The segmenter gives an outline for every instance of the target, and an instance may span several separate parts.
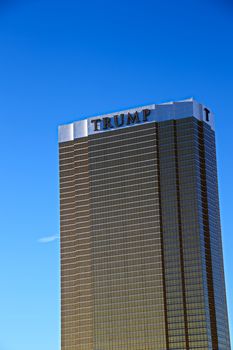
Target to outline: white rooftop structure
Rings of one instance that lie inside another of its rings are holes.
[[[59,126],[59,143],[73,140],[79,138],[88,137],[86,136],[104,132],[110,132],[117,129],[136,126],[140,123],[161,122],[161,121],[182,119],[188,117],[194,117],[201,121],[207,122],[214,131],[214,120],[213,113],[205,106],[199,103],[192,98],[181,101],[147,105],[112,113],[90,117],[68,124]],[[113,118],[117,118],[118,125],[116,127],[116,119]],[[146,118],[143,117],[146,112]],[[132,118],[129,120],[126,118]]]

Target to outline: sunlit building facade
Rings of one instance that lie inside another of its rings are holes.
[[[156,105],[151,105],[82,120],[59,127],[60,181],[61,276],[61,316],[62,350],[181,350],[185,349],[218,350],[230,350],[230,345],[223,263],[216,163],[214,123],[212,111],[193,100]]]

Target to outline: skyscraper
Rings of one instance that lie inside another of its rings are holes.
[[[180,350],[184,349],[219,350],[230,350],[230,346],[223,263],[215,149],[215,137],[213,115],[209,109],[191,99],[184,101],[155,105],[151,105],[82,120],[59,127],[60,179],[61,274],[61,312],[62,350]]]

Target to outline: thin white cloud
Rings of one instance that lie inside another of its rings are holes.
[[[54,236],[50,236],[39,238],[38,241],[40,243],[49,243],[54,241],[58,239],[60,237],[57,235],[52,235]]]

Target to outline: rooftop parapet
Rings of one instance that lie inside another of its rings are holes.
[[[107,114],[90,117],[68,124],[59,126],[59,143],[65,142],[95,134],[100,133],[113,131],[121,128],[132,127],[140,124],[154,122],[159,122],[169,120],[176,120],[188,117],[194,117],[201,121],[207,122],[214,131],[214,119],[213,114],[210,109],[194,100],[195,99],[189,99],[183,101],[171,102],[160,104],[152,104]]]

